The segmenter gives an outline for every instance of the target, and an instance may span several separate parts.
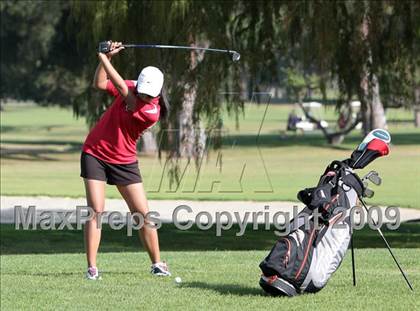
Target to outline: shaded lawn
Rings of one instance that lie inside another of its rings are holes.
[[[267,231],[261,223],[258,230],[253,230],[249,225],[243,236],[236,236],[240,231],[239,226],[235,225],[229,230],[222,232],[222,236],[216,237],[215,226],[206,231],[200,230],[195,226],[188,230],[180,230],[172,224],[162,224],[159,233],[161,249],[165,251],[201,251],[224,250],[270,250],[277,238],[274,232],[274,227]],[[14,225],[4,225],[0,225],[1,233],[1,254],[5,254],[80,253],[84,252],[83,232],[79,230],[16,230]],[[125,226],[120,230],[112,230],[108,225],[104,225],[100,252],[135,252],[141,249],[136,232],[129,238]],[[403,223],[398,230],[389,230],[384,226],[382,230],[392,248],[420,248],[420,223]],[[366,228],[354,232],[354,247],[359,248],[381,248],[386,247],[375,229]]]

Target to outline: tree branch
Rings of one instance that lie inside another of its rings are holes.
[[[358,123],[362,121],[362,118],[361,113],[358,113],[357,116],[351,124],[351,125],[341,130],[333,132],[329,132],[327,127],[322,126],[322,125],[321,121],[314,117],[306,107],[305,108],[301,102],[299,105],[303,111],[306,118],[317,125],[317,126],[322,132],[325,137],[330,144],[334,142],[334,138],[344,135],[346,135],[352,131],[358,124]]]

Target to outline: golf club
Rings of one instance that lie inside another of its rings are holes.
[[[364,197],[371,198],[374,196],[374,191],[366,187],[369,186],[366,184],[368,183],[364,184],[365,188],[363,194]]]
[[[382,181],[382,179],[376,171],[370,171],[369,173],[365,175],[362,179],[362,181],[368,180],[374,184],[378,186],[381,185]]]
[[[357,150],[361,151],[365,150],[368,144],[374,139],[379,139],[383,141],[387,144],[389,144],[391,141],[391,137],[389,133],[385,130],[381,129],[375,129],[368,133],[368,134],[359,145],[357,149]]]
[[[123,44],[122,46],[126,48],[148,48],[171,49],[175,49],[198,50],[225,53],[231,54],[232,60],[233,62],[239,61],[241,57],[239,53],[233,50],[222,49],[206,48],[202,47],[186,46],[161,45],[156,45],[134,44]],[[104,53],[108,53],[110,50],[110,41],[99,42],[99,52]]]
[[[365,197],[372,198],[374,195],[374,191],[368,188],[369,186],[368,180],[377,186],[381,185],[382,181],[381,177],[379,177],[379,174],[375,171],[371,171],[363,177],[362,180],[364,187],[363,197]]]
[[[391,136],[387,131],[380,129],[375,129],[368,134],[364,139],[360,145],[354,150],[349,159],[345,160],[345,163],[354,169],[362,169],[370,163],[377,158],[389,154],[389,145],[391,141]]]

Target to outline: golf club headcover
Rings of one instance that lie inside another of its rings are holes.
[[[365,167],[374,160],[379,157],[387,155],[389,152],[389,148],[388,144],[384,141],[380,139],[372,139],[366,146],[364,150],[355,150],[352,154],[349,162],[349,166],[355,169],[361,169]]]
[[[377,139],[384,141],[386,144],[390,144],[391,140],[391,136],[390,135],[386,130],[380,129],[374,129],[366,135],[362,142],[359,145],[357,149],[361,151],[365,150],[367,146],[372,140]]]

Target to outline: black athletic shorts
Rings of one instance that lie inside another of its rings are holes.
[[[110,185],[127,185],[142,182],[142,178],[139,170],[137,161],[133,163],[127,164],[116,164],[108,163],[97,158],[87,153],[82,152],[81,157],[81,172],[80,176],[87,179],[91,179],[105,181]]]

